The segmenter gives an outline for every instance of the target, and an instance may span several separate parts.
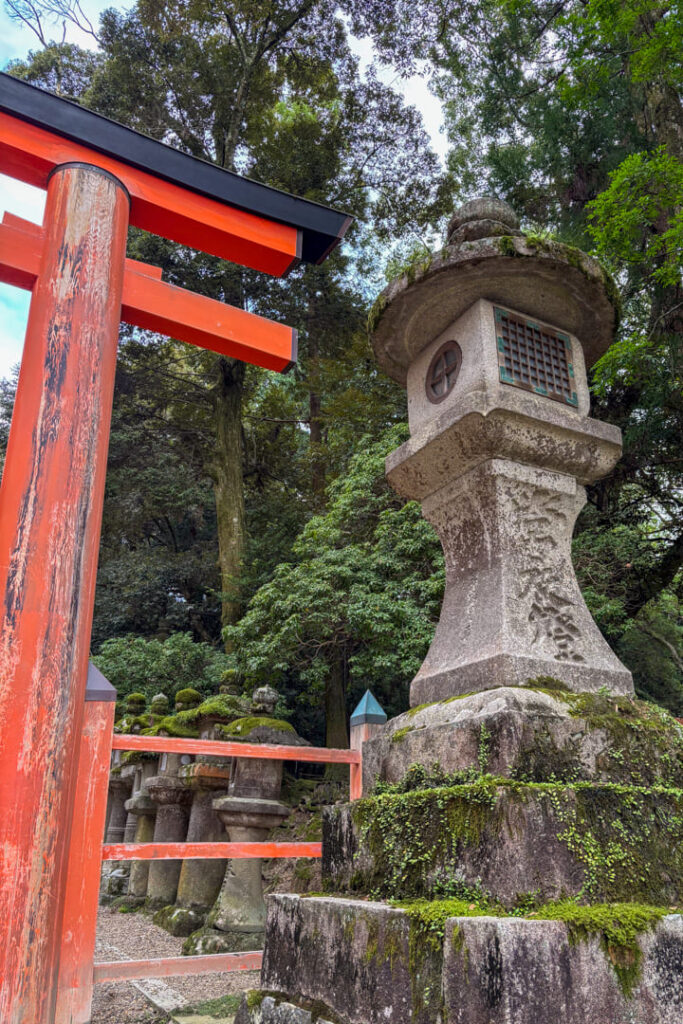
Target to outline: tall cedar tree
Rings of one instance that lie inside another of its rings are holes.
[[[300,330],[301,363],[288,384],[236,361],[162,342],[144,353],[135,338],[126,344],[117,393],[128,387],[132,416],[119,419],[117,479],[109,485],[108,499],[123,499],[105,529],[96,629],[98,638],[129,630],[160,634],[188,626],[200,640],[215,634],[216,596],[220,597],[222,626],[237,622],[249,593],[277,562],[309,514],[321,507],[327,480],[344,465],[355,437],[330,425],[334,410],[344,404],[345,378],[357,376],[352,357],[368,366],[361,335],[367,299],[365,277],[377,239],[389,242],[422,229],[443,213],[445,190],[418,113],[370,72],[362,77],[348,43],[343,10],[333,3],[300,0],[270,4],[197,2],[170,4],[141,0],[130,12],[105,11],[93,33],[100,48],[94,53],[48,41],[44,23],[38,28],[44,48],[11,68],[12,72],[204,159],[300,195],[348,209],[358,220],[344,250],[319,268],[304,268],[281,283],[138,232],[131,232],[130,254],[160,265],[171,282],[289,323]],[[212,522],[203,482],[208,473],[213,489],[220,575],[215,581],[207,563]],[[146,516],[142,488],[134,484],[127,452],[149,481],[166,479],[167,496],[156,493]],[[282,524],[262,514],[264,490],[274,514],[278,490],[285,493],[287,537],[277,536]],[[388,398],[380,426],[392,421],[397,403],[396,393],[379,383],[379,404]],[[77,7],[45,1],[43,15],[78,14]],[[294,433],[296,473],[288,463],[283,442]],[[152,604],[152,628],[145,629],[139,603]],[[18,3],[13,7],[31,21],[33,11]],[[128,593],[118,610],[113,594]],[[154,364],[162,373],[154,393]],[[249,538],[249,524],[263,535]],[[132,504],[137,514],[123,522]]]

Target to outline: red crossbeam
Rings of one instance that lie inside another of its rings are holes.
[[[127,259],[125,265],[121,311],[122,320],[136,327],[158,332],[203,348],[275,371],[285,371],[296,359],[296,330],[249,312],[161,281],[161,269],[135,260]],[[6,213],[0,226],[0,281],[26,289],[32,289],[39,273],[44,230],[36,224]]]
[[[261,951],[254,952],[215,954],[202,956],[165,958],[153,960],[106,962],[95,963],[93,969],[93,982],[100,983],[127,980],[229,972],[243,970],[260,970],[263,956]]]
[[[114,734],[112,742],[112,749],[176,753],[216,755],[227,757],[238,757],[296,761],[312,763],[338,763],[356,765],[361,764],[361,752],[354,750],[247,743],[240,742],[162,737],[136,736],[125,734]]]
[[[0,112],[0,162],[4,173],[35,186],[45,188],[49,174],[58,165],[77,162],[94,165],[110,172],[125,186],[131,198],[130,221],[132,225],[182,244],[279,277],[298,262],[300,239],[298,229],[230,206],[176,185],[15,117]]]
[[[135,860],[213,859],[284,858],[320,858],[322,854],[322,844],[311,842],[306,843],[266,842],[206,842],[107,844],[102,847],[102,860],[116,861]]]

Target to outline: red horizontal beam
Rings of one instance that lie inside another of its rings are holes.
[[[229,972],[244,970],[260,970],[263,956],[261,950],[252,952],[216,954],[190,957],[178,957],[133,961],[102,962],[93,964],[93,982],[100,983],[127,980]]]
[[[313,842],[288,843],[284,842],[203,842],[157,843],[105,844],[102,848],[102,860],[113,861],[143,860],[276,858],[320,858],[322,854],[322,844]]]
[[[161,281],[161,269],[135,260],[127,259],[125,265],[121,313],[121,319],[137,327],[158,332],[206,349],[275,371],[285,371],[296,360],[296,332],[290,327]],[[0,226],[0,281],[27,289],[32,289],[39,273],[44,231],[38,225],[6,213]]]
[[[330,763],[361,764],[361,753],[356,750],[335,749],[249,743],[226,741],[189,739],[166,737],[153,737],[123,734],[113,734],[112,749],[146,751],[165,753],[206,754],[227,757],[238,757],[295,761],[311,763]]]
[[[126,187],[131,198],[130,221],[132,225],[190,247],[279,277],[297,263],[300,249],[300,232],[294,227],[264,218],[195,193],[5,113],[0,113],[0,164],[4,173],[30,184],[45,189],[50,172],[58,165],[71,162],[82,162],[108,170]]]

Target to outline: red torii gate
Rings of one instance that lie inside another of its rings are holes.
[[[21,180],[48,190],[43,228],[9,215],[0,223],[0,280],[33,291],[0,497],[0,1016],[1,1024],[50,1024],[54,1016],[67,862],[82,723],[119,324],[121,320],[274,370],[286,370],[296,358],[295,330],[162,282],[160,269],[125,258],[128,224],[278,277],[301,261],[320,263],[343,237],[351,218],[337,211],[281,193],[177,151],[63,99],[0,74],[0,169]]]

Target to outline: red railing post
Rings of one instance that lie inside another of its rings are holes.
[[[42,256],[30,308],[24,350],[0,494],[0,747],[0,1021],[4,1024],[53,1024],[56,999],[60,939],[75,784],[76,757],[81,737],[123,283],[129,202],[125,188],[111,175],[91,166],[67,164],[56,168],[48,183]]]
[[[106,810],[116,691],[91,663],[89,668],[84,721],[78,764],[78,775],[73,815],[64,911],[62,922],[58,988],[55,1024],[86,1024],[90,1021],[93,986],[93,965],[98,909],[102,843]]]

